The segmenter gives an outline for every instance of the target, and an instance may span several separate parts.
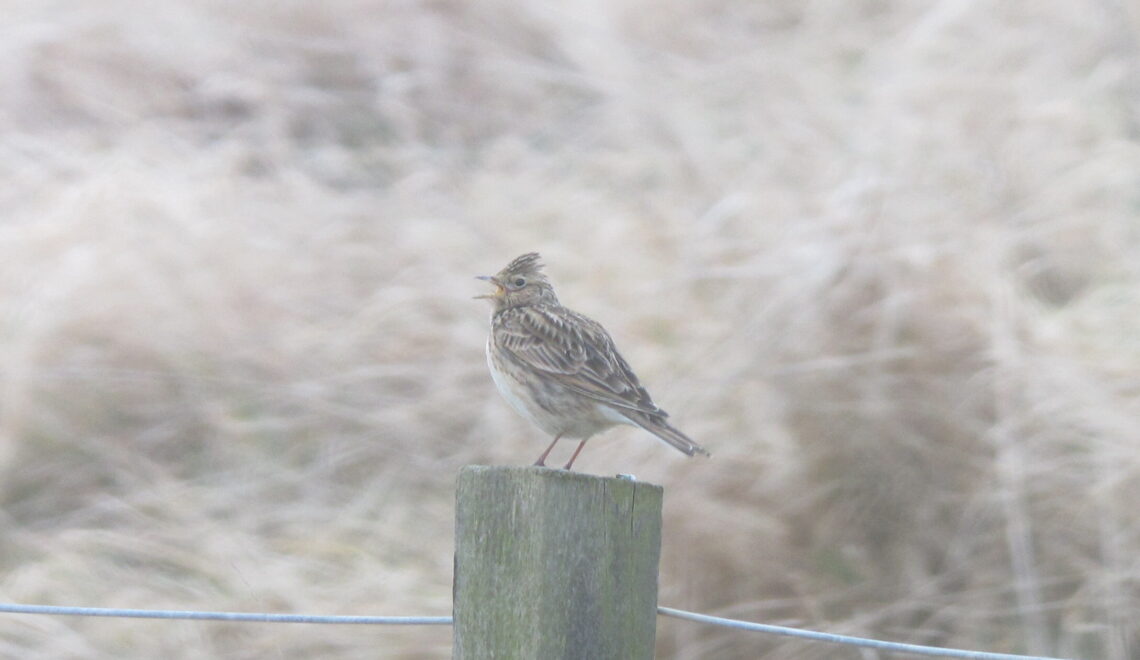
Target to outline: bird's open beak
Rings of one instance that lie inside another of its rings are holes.
[[[476,279],[487,281],[495,285],[496,289],[494,293],[475,296],[474,299],[493,299],[501,297],[504,293],[505,289],[499,281],[493,276],[477,276]]]

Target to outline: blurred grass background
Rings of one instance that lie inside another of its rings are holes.
[[[483,349],[488,313],[473,275],[493,273],[522,251],[542,251],[563,302],[603,322],[674,422],[713,452],[712,460],[688,460],[633,428],[595,439],[576,467],[597,474],[629,472],[667,486],[661,604],[703,612],[902,641],[995,651],[1125,660],[1139,652],[1140,429],[1140,7],[1134,2],[818,2],[634,0],[569,4],[523,1],[56,2],[3,2],[0,51],[0,601],[88,606],[397,615],[449,614],[454,475],[464,463],[529,463],[547,440],[501,402],[485,371]],[[0,656],[28,658],[448,658],[451,629],[293,626],[7,616],[0,618]],[[659,620],[660,658],[863,658],[857,651]]]

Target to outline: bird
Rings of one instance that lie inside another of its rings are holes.
[[[688,456],[700,455],[709,456],[709,452],[667,421],[668,414],[654,403],[602,324],[561,305],[546,274],[539,254],[531,251],[516,258],[494,276],[476,276],[495,286],[493,293],[474,297],[492,301],[491,329],[486,346],[486,358],[493,381],[504,399],[521,415],[554,438],[533,465],[543,467],[551,451],[562,437],[581,440],[563,469],[569,471],[590,437],[619,423],[640,427]]]

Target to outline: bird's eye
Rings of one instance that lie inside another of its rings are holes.
[[[517,277],[510,283],[516,288],[523,288],[526,284],[526,279],[522,277]]]

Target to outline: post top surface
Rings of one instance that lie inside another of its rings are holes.
[[[461,468],[460,475],[461,479],[464,475],[481,476],[499,475],[506,478],[523,479],[544,479],[584,483],[595,482],[612,482],[626,487],[647,488],[663,491],[663,486],[649,482],[637,480],[627,475],[617,475],[608,477],[575,472],[554,468],[530,466],[465,465]]]

